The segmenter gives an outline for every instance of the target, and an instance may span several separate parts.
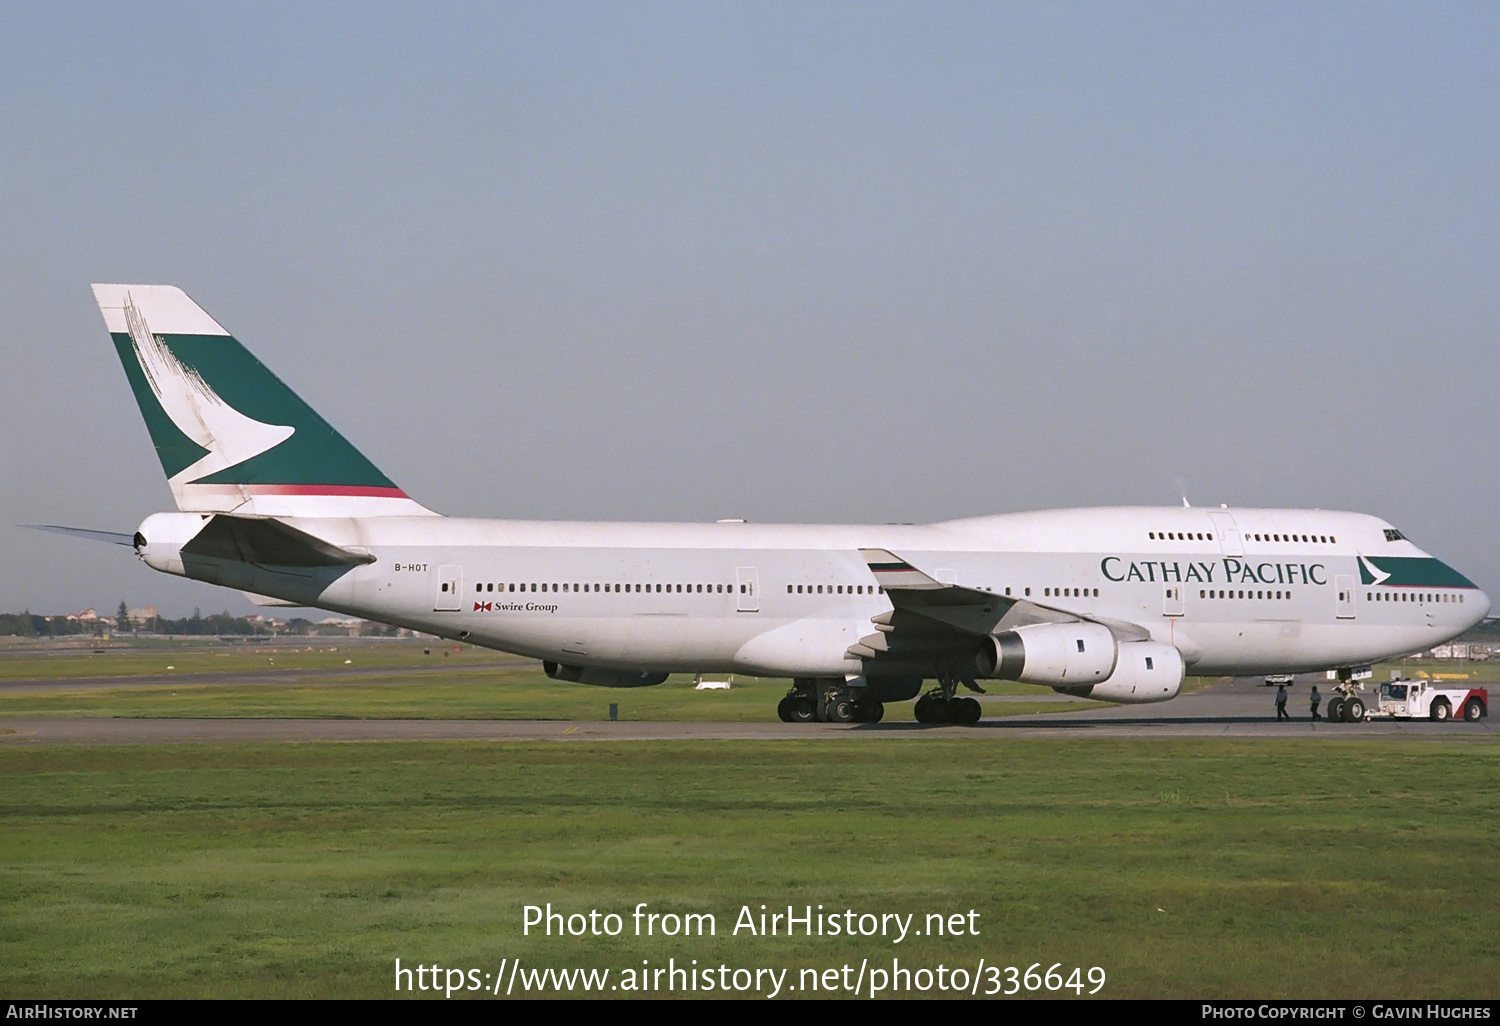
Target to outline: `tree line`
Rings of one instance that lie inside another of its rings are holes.
[[[226,612],[204,616],[196,608],[192,616],[178,619],[159,617],[144,623],[133,621],[123,630],[105,621],[81,621],[62,616],[45,616],[34,614],[27,610],[20,613],[0,613],[0,636],[59,636],[88,634],[146,632],[156,634],[189,635],[236,635],[309,634],[317,628],[312,622],[300,617],[289,620],[285,627],[278,626],[274,632],[268,624],[236,617]]]

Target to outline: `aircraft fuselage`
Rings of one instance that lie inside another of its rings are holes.
[[[541,659],[611,668],[674,672],[736,672],[788,677],[829,677],[861,674],[862,661],[847,652],[891,606],[859,549],[886,548],[941,582],[1006,595],[1091,620],[1134,624],[1181,651],[1190,674],[1288,673],[1362,664],[1442,643],[1478,622],[1490,608],[1484,592],[1371,516],[1333,511],[1169,508],[1074,509],[1000,515],[927,525],[804,525],[539,522],[428,517],[283,518],[285,523],[374,560],[363,565],[294,573],[246,563],[183,562],[173,551],[203,520],[193,514],[159,514],[142,525],[145,561],[159,569]]]

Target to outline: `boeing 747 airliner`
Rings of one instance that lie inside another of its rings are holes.
[[[1094,508],[1007,514],[916,526],[546,522],[441,517],[410,498],[177,287],[99,284],[94,293],[170,484],[178,511],[152,514],[129,540],[144,563],[159,571],[541,659],[552,678],[620,688],[657,684],[674,672],[733,672],[791,679],[778,711],[784,720],[875,721],[887,702],[919,698],[916,713],[925,722],[974,722],[981,708],[957,690],[988,679],[1023,681],[1113,703],[1160,702],[1177,696],[1185,674],[1267,674],[1330,670],[1347,680],[1376,660],[1442,643],[1483,619],[1491,604],[1481,589],[1376,517],[1356,513],[1298,509]]]

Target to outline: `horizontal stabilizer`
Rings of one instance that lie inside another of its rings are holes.
[[[275,520],[245,518],[221,514],[213,517],[196,536],[181,547],[183,556],[198,556],[265,566],[296,567],[350,567],[375,562],[375,556],[345,549]]]
[[[301,607],[301,603],[276,598],[247,591],[241,593],[253,604],[259,607],[287,607],[292,608]]]
[[[127,533],[111,532],[55,525],[28,524],[23,527],[80,538],[87,540],[129,547],[134,547],[134,535]]]

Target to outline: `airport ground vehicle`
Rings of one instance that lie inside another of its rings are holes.
[[[1381,684],[1377,706],[1368,713],[1369,717],[1421,718],[1443,721],[1458,717],[1471,722],[1487,717],[1488,691],[1484,688],[1445,687],[1425,680],[1394,680]]]
[[[1473,722],[1488,716],[1488,690],[1484,688],[1448,687],[1428,680],[1410,679],[1395,679],[1381,684],[1374,707],[1368,707],[1364,699],[1358,692],[1361,686],[1348,682],[1338,685],[1336,694],[1328,701],[1327,718],[1330,722],[1359,722],[1373,718],[1428,719],[1440,722],[1458,718]]]

